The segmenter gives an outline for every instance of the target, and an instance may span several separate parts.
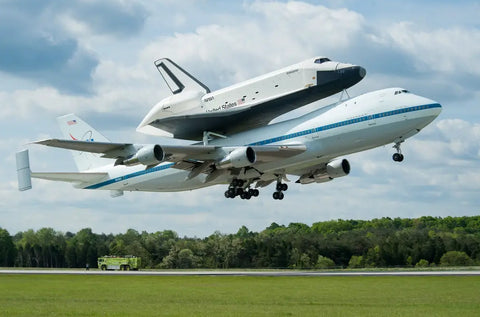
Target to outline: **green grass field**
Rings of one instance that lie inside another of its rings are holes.
[[[432,277],[254,277],[216,276],[182,276],[178,277],[154,276],[44,275],[0,275],[0,316],[156,316],[160,315],[177,316],[464,316],[480,316],[480,276],[458,277],[452,276]]]

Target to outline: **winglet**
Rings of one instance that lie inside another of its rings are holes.
[[[32,188],[31,177],[31,173],[29,161],[29,157],[28,150],[24,150],[16,153],[16,162],[18,182],[18,188],[20,191],[24,191],[28,190]]]

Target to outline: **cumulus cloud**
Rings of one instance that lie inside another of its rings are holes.
[[[405,22],[392,25],[388,31],[391,43],[414,58],[417,68],[422,71],[431,71],[451,73],[460,72],[477,76],[480,76],[480,68],[473,66],[480,64],[480,30],[457,27],[437,29],[433,30],[423,30],[413,23]]]
[[[39,86],[51,86],[66,93],[83,94],[92,93],[92,74],[98,64],[98,57],[91,51],[82,46],[74,34],[69,33],[62,23],[62,17],[69,15],[85,26],[91,33],[97,33],[127,36],[131,36],[140,30],[146,17],[145,12],[140,5],[136,3],[112,0],[99,2],[87,1],[69,1],[68,4],[54,1],[37,1],[21,0],[3,2],[0,16],[0,71],[16,76],[29,79]]]

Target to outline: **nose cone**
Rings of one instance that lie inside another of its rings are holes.
[[[356,66],[339,67],[337,68],[337,72],[341,73],[341,77],[345,79],[345,81],[350,83],[350,86],[354,85],[363,79],[366,75],[366,69],[360,66]]]
[[[353,66],[358,68],[358,75],[361,77],[359,78],[364,78],[366,75],[366,69],[360,66]]]

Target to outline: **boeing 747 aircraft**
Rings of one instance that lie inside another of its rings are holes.
[[[413,94],[402,88],[389,88],[368,93],[321,108],[297,118],[218,137],[211,135],[202,142],[189,145],[176,145],[112,143],[80,118],[72,114],[57,118],[65,139],[50,139],[33,143],[72,150],[79,171],[63,173],[31,172],[27,149],[17,154],[17,167],[20,190],[31,189],[31,177],[72,183],[76,188],[96,190],[110,190],[112,196],[122,195],[124,191],[143,191],[158,192],[191,190],[219,184],[226,184],[224,197],[248,199],[259,195],[259,189],[275,183],[273,198],[281,201],[288,187],[285,181],[294,177],[295,182],[301,185],[326,182],[350,174],[350,163],[341,156],[393,143],[396,152],[392,155],[394,161],[401,162],[404,158],[400,148],[402,143],[419,132],[436,118],[441,113],[441,106],[438,102]]]

